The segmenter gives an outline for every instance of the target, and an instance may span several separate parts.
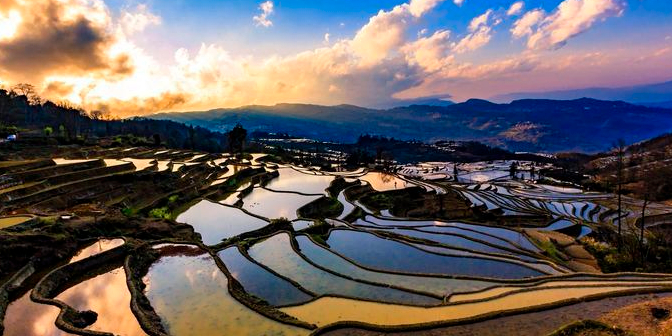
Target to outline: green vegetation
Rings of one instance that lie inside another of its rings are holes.
[[[86,144],[96,139],[101,146],[158,146],[164,143],[171,148],[179,148],[212,152],[223,152],[229,147],[227,134],[210,131],[201,127],[195,127],[171,121],[137,118],[118,120],[99,111],[88,112],[65,103],[44,102],[33,90],[19,90],[15,88],[9,91],[0,89],[0,137],[4,138],[9,135],[27,131],[31,133],[19,136],[19,140],[30,138],[33,143],[37,144],[41,141],[47,145],[47,138],[60,144]],[[241,139],[237,135],[236,140]]]
[[[136,212],[135,210],[129,207],[128,207],[121,209],[122,214],[128,217],[134,216]]]
[[[169,208],[167,207],[163,207],[159,208],[155,208],[149,211],[149,217],[153,218],[168,219],[172,218],[171,212]]]
[[[19,131],[18,127],[12,125],[8,125],[1,122],[0,123],[0,138],[4,138],[10,135],[15,134]]]
[[[343,212],[344,208],[342,204],[336,199],[331,197],[322,197],[298,209],[299,216],[303,218],[320,219],[339,216]]]
[[[560,251],[558,251],[557,247],[550,241],[543,241],[541,242],[537,242],[537,246],[541,248],[547,256],[548,256],[555,261],[558,262],[562,263],[562,259],[560,256]]]
[[[627,272],[668,273],[672,272],[672,247],[668,241],[663,236],[652,232],[648,232],[642,246],[638,236],[631,233],[624,234],[622,238],[622,247],[620,251],[617,247],[616,240],[616,234],[611,236],[612,243],[600,242],[593,238],[587,237],[581,240],[586,250],[596,258],[601,269],[604,273]]]
[[[337,177],[330,185],[327,189],[326,189],[330,196],[335,198],[338,197],[339,193],[345,189],[352,186],[358,185],[361,183],[358,181],[350,182],[346,182],[346,180],[345,179],[341,177]]]

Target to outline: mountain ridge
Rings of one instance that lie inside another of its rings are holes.
[[[248,129],[270,132],[282,132],[318,140],[348,142],[354,142],[360,134],[369,134],[429,142],[440,140],[476,140],[511,150],[555,152],[576,150],[584,152],[597,152],[605,150],[617,139],[622,138],[631,144],[672,130],[672,110],[641,106],[621,101],[606,101],[588,98],[574,100],[522,99],[506,104],[499,104],[480,99],[473,99],[447,106],[412,105],[386,109],[372,109],[351,105],[326,106],[306,104],[279,104],[272,106],[248,106],[207,111],[157,114],[149,117],[156,119],[167,119],[204,127],[212,130],[225,131],[240,122]]]
[[[515,100],[527,98],[538,99],[571,100],[586,97],[603,100],[617,101],[619,100],[637,104],[654,104],[672,101],[672,81],[666,81],[657,83],[618,87],[593,87],[574,89],[531,92],[517,92],[499,95],[490,98],[490,100],[501,102],[510,102]]]

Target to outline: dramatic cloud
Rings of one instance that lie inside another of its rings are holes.
[[[12,73],[21,75],[25,80],[34,81],[49,73],[67,71],[71,73],[80,73],[96,71],[112,76],[128,74],[132,69],[128,55],[122,52],[113,54],[109,52],[112,47],[120,38],[112,31],[111,23],[102,1],[89,1],[85,2],[74,0],[36,0],[29,1],[5,2],[0,10],[0,16],[9,19],[2,21],[9,29],[0,40],[0,63],[5,77],[13,78]]]
[[[524,7],[524,3],[523,1],[519,1],[512,4],[507,11],[507,15],[510,16],[512,16],[519,15],[522,11]]]
[[[449,41],[450,35],[449,31],[442,30],[435,32],[431,37],[424,37],[406,45],[402,49],[409,64],[420,67],[426,72],[430,73],[441,69],[449,65],[453,61],[453,57],[449,54],[451,50]]]
[[[273,25],[273,22],[268,17],[273,14],[274,10],[274,4],[271,0],[263,2],[259,5],[259,9],[262,10],[260,14],[253,17],[253,20],[257,26],[269,27]]]
[[[620,16],[623,12],[625,8],[625,4],[619,0],[564,0],[555,11],[541,21],[536,29],[529,36],[527,44],[530,49],[556,49],[565,45],[568,39],[580,34],[591,28],[593,24],[604,19],[615,16]]]
[[[369,22],[358,31],[352,41],[351,45],[356,54],[361,58],[364,65],[372,65],[377,63],[386,58],[391,51],[402,46],[405,42],[405,35],[410,19],[420,17],[440,3],[440,0],[412,0],[411,2],[396,6],[391,11],[385,11],[381,10],[378,14],[370,18]]]
[[[196,110],[254,104],[272,104],[284,102],[331,104],[350,103],[368,106],[385,105],[394,99],[410,99],[429,96],[469,98],[481,92],[496,94],[510,91],[551,89],[566,82],[594,84],[595,78],[625,78],[638,68],[656,66],[661,69],[671,69],[668,47],[659,45],[646,50],[618,53],[620,59],[609,53],[585,52],[571,54],[548,51],[606,18],[620,13],[621,4],[608,0],[565,0],[551,14],[537,8],[527,12],[507,28],[515,38],[525,38],[529,48],[521,52],[479,55],[477,51],[492,40],[498,25],[510,22],[506,16],[521,15],[523,4],[486,11],[455,31],[419,29],[426,24],[425,15],[441,4],[442,0],[411,0],[375,14],[348,39],[340,29],[338,39],[326,33],[315,49],[282,56],[274,55],[259,57],[237,54],[220,45],[203,43],[198,49],[177,49],[172,60],[155,57],[150,49],[141,48],[133,42],[139,32],[161,24],[161,19],[144,5],[126,8],[115,14],[101,0],[0,0],[0,79],[6,83],[33,82],[48,99],[68,100],[89,110],[98,109],[122,116],[141,115],[164,110]],[[273,13],[273,3],[269,1],[259,7],[261,13],[253,20],[260,26],[272,26],[269,16]],[[628,68],[632,72],[608,71]]]

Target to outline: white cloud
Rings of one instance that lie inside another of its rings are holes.
[[[536,30],[529,36],[527,44],[529,49],[551,49],[563,47],[569,39],[586,31],[591,28],[594,23],[615,16],[621,16],[626,7],[625,3],[620,0],[564,0],[553,13],[548,16],[541,22]]]
[[[401,50],[405,55],[407,62],[411,65],[420,67],[426,72],[434,72],[452,63],[454,57],[450,55],[450,45],[449,41],[450,35],[450,31],[444,30],[439,30],[431,36],[418,39],[405,45]]]
[[[130,35],[145,30],[145,28],[151,25],[161,25],[161,18],[150,12],[145,4],[140,4],[133,11],[125,10],[122,11],[120,19],[120,25],[126,35]]]
[[[512,16],[519,15],[522,11],[524,7],[524,3],[523,1],[519,1],[512,4],[507,11],[507,15],[510,16]]]
[[[453,0],[454,4],[458,6],[461,6],[464,2],[466,0]]]
[[[489,9],[483,14],[474,18],[470,23],[468,27],[468,28],[470,32],[474,32],[480,28],[481,27],[487,25],[491,15],[493,14],[493,10]]]
[[[253,17],[253,21],[255,22],[257,26],[269,27],[273,25],[273,22],[268,17],[273,14],[274,10],[274,3],[270,0],[264,2],[259,5],[259,9],[262,10],[260,14]]]
[[[436,6],[442,0],[412,0],[411,2],[396,6],[392,10],[386,11],[382,10],[376,15],[370,18],[367,24],[362,27],[356,34],[351,43],[352,48],[365,66],[374,65],[386,58],[393,50],[402,46],[405,41],[405,34],[409,24],[409,20],[413,18],[418,18]]]
[[[444,0],[412,0],[408,5],[408,9],[413,16],[417,18],[423,15],[437,6],[441,2]]]
[[[323,40],[323,44],[328,45],[330,42],[330,35],[329,33],[325,33]]]
[[[528,12],[515,22],[514,23],[511,29],[511,32],[514,38],[520,38],[524,36],[533,34],[533,28],[541,22],[545,17],[546,13],[541,9],[536,9]]]
[[[478,30],[469,34],[463,38],[457,43],[453,46],[453,51],[457,53],[463,53],[476,50],[484,46],[491,41],[491,37],[492,28],[488,26],[481,26]]]
[[[469,33],[458,42],[453,44],[453,51],[458,54],[476,50],[479,49],[489,43],[492,37],[492,27],[497,25],[502,22],[500,18],[496,16],[494,10],[488,9],[485,13],[472,19],[468,27]]]

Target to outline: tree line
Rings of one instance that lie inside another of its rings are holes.
[[[56,103],[42,99],[30,84],[19,84],[8,90],[0,89],[0,135],[3,139],[10,134],[20,133],[20,138],[31,137],[41,137],[52,138],[63,144],[92,142],[92,139],[111,138],[119,143],[120,139],[134,139],[141,144],[165,145],[171,148],[198,150],[212,152],[223,152],[229,150],[240,151],[245,139],[246,133],[241,132],[242,126],[236,130],[231,138],[228,134],[211,131],[207,129],[165,120],[156,120],[144,118],[117,119],[104,111],[86,111],[66,102]],[[230,144],[229,137],[235,142]]]

